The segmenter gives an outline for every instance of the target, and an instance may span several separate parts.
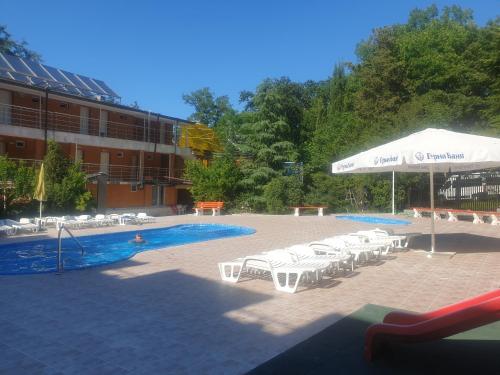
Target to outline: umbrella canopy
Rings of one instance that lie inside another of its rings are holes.
[[[496,138],[459,133],[441,129],[429,128],[395,141],[373,148],[332,164],[332,173],[361,173],[398,172],[424,172],[433,170],[435,172],[451,172],[500,167],[500,139]]]
[[[373,148],[332,164],[332,173],[358,173],[401,172],[429,172],[431,181],[430,187],[431,191],[431,210],[434,211],[433,188],[433,172],[456,172],[500,167],[500,139],[496,138],[459,133],[441,129],[429,128],[395,141]],[[432,211],[431,216],[431,234],[432,240],[431,251],[434,251],[435,244],[434,225],[434,215]]]
[[[41,201],[40,202],[40,220],[42,216],[42,207],[43,203],[42,202],[46,200],[46,195],[44,169],[44,165],[42,162],[41,167],[38,176],[34,195],[34,199]]]
[[[46,199],[45,179],[44,174],[44,165],[42,162],[41,167],[38,176],[34,195],[34,199],[41,201],[45,201]]]

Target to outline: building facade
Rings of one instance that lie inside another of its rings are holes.
[[[57,69],[64,76],[58,77],[44,65],[37,63],[36,67],[42,67],[49,78],[39,81],[35,67],[29,69],[34,63],[27,64],[24,60],[0,54],[0,154],[30,163],[40,163],[45,154],[48,140],[54,140],[60,144],[64,152],[70,159],[80,162],[88,178],[88,188],[95,197],[100,211],[124,208],[174,208],[178,205],[187,205],[191,203],[188,191],[189,183],[182,178],[185,160],[196,158],[196,153],[190,145],[187,129],[193,126],[189,121],[146,111],[118,104],[115,98],[109,98],[78,90],[78,84],[70,85],[78,78],[83,83],[82,77]],[[26,65],[24,75],[19,73],[21,66],[14,66],[14,62]],[[65,77],[68,82],[59,83]],[[105,82],[94,80],[103,86]]]

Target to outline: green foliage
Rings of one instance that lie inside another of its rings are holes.
[[[392,25],[379,28],[357,46],[358,63],[343,62],[335,66],[331,77],[324,81],[299,83],[285,77],[265,80],[253,91],[241,91],[240,102],[244,108],[242,112],[226,111],[220,116],[209,116],[225,148],[224,157],[234,161],[233,173],[239,177],[234,190],[234,201],[239,210],[284,212],[294,198],[287,192],[300,190],[306,204],[325,204],[337,211],[367,210],[371,209],[387,211],[391,208],[391,174],[342,176],[330,176],[330,166],[332,162],[369,148],[404,136],[421,129],[430,127],[447,128],[468,133],[500,136],[500,16],[480,28],[474,23],[471,11],[457,6],[444,7],[441,11],[434,5],[427,8],[413,10],[405,24]],[[399,209],[407,205],[411,191],[428,186],[427,176],[416,174],[397,174],[396,203]],[[302,162],[304,166],[303,185],[290,187],[284,174],[283,162]],[[208,114],[216,107],[214,98],[208,89],[202,89],[192,103],[201,103],[195,115]],[[193,191],[197,189],[195,181]]]
[[[92,200],[92,194],[86,190],[86,175],[81,170],[79,163],[72,163],[63,153],[59,145],[52,140],[48,142],[47,154],[44,159],[45,171],[45,177],[47,196],[47,206],[49,210],[66,213],[76,210],[81,211],[85,211],[89,206]]]
[[[27,48],[27,43],[24,41],[18,42],[12,39],[11,34],[7,31],[7,27],[4,25],[0,25],[0,52],[6,52],[22,58],[25,58],[36,61],[41,61],[41,55]]]
[[[17,163],[9,159],[5,156],[0,156],[0,179],[1,209],[1,216],[4,217],[11,214],[29,204],[32,198],[35,186],[36,172],[34,168],[26,166],[24,163]]]
[[[214,126],[224,114],[233,112],[228,96],[215,97],[208,87],[206,87],[187,94],[183,95],[184,102],[194,107],[195,111],[189,118],[189,120],[199,122],[210,126]]]
[[[281,176],[276,178],[275,178],[264,187],[264,197],[266,204],[266,208],[269,213],[280,214],[290,212],[290,206],[301,205],[303,198],[302,182],[295,176]]]
[[[240,177],[238,169],[233,161],[226,159],[215,159],[209,166],[205,166],[201,161],[196,160],[186,161],[185,178],[192,180],[193,185],[190,190],[195,201],[223,201],[226,205],[230,207],[236,196]]]

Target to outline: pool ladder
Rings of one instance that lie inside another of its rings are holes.
[[[84,248],[80,242],[77,239],[71,232],[69,229],[64,226],[64,222],[59,224],[60,225],[58,231],[58,244],[57,265],[57,274],[61,274],[63,272],[64,268],[62,258],[62,231],[65,230],[81,249],[81,254],[83,257],[84,253]]]

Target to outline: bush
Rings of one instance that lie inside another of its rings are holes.
[[[301,205],[303,198],[302,183],[298,177],[294,176],[281,176],[274,179],[264,187],[264,198],[267,210],[269,213],[280,214],[288,212],[290,206]]]
[[[195,201],[224,201],[230,207],[235,200],[238,190],[239,183],[241,175],[238,166],[231,160],[225,158],[223,159],[216,159],[206,167],[200,160],[187,161],[184,177],[192,182],[191,193]]]

